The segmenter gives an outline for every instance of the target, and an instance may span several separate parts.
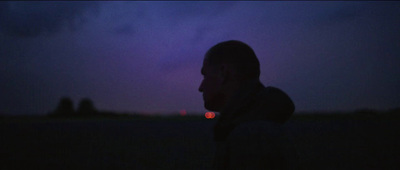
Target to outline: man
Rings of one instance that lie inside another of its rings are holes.
[[[219,169],[295,169],[297,157],[294,149],[283,133],[282,126],[294,112],[294,105],[291,99],[282,91],[277,88],[271,87],[266,87],[259,81],[260,71],[259,62],[253,50],[246,44],[239,41],[232,40],[219,43],[211,48],[205,55],[201,72],[204,78],[198,90],[203,93],[204,106],[207,110],[220,112],[220,116],[214,128],[214,139],[217,144],[214,163],[214,168]]]

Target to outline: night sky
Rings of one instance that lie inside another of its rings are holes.
[[[202,78],[200,71],[204,54],[209,48],[219,42],[234,39],[242,41],[250,45],[258,56],[261,66],[261,80],[264,85],[278,87],[285,91],[295,101],[296,111],[351,111],[362,108],[384,110],[400,107],[400,2],[143,2],[77,2],[0,2],[0,114],[44,114],[55,109],[61,97],[68,96],[74,101],[75,109],[82,98],[90,98],[98,109],[122,112],[171,113],[186,109],[188,114],[196,112],[204,113],[202,94],[197,90]]]

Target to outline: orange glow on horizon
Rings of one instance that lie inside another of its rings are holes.
[[[206,112],[205,115],[206,118],[209,119],[214,119],[215,117],[215,113],[213,112]]]
[[[181,116],[185,116],[187,113],[185,109],[181,110],[179,111],[181,112],[179,112]]]

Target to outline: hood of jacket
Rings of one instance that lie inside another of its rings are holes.
[[[222,110],[219,118],[214,128],[214,138],[217,140],[224,140],[229,133],[238,125],[245,122],[262,120],[269,121],[281,124],[285,123],[290,117],[293,113],[295,109],[294,103],[286,93],[279,89],[272,86],[266,87],[260,83],[262,82],[257,81],[248,84],[239,89],[235,95],[228,101],[226,105]]]

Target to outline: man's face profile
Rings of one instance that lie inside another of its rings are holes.
[[[201,70],[201,74],[203,75],[203,79],[199,88],[199,91],[203,93],[204,106],[207,110],[214,111],[220,111],[221,108],[223,103],[223,96],[224,96],[221,92],[222,83],[223,81],[222,76],[216,66],[211,65],[209,64],[207,56],[206,56],[203,62],[203,66]]]

